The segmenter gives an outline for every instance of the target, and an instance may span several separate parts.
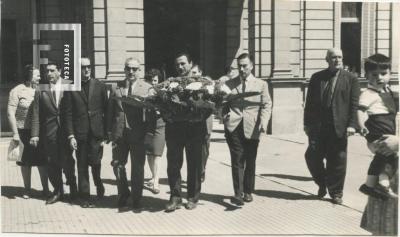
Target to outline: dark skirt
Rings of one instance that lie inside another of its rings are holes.
[[[156,129],[151,134],[150,132],[146,134],[145,141],[146,153],[147,155],[162,156],[165,145],[165,124],[161,117],[157,121]]]
[[[29,129],[18,129],[18,132],[21,140],[24,145],[24,148],[21,160],[22,161],[16,162],[18,166],[42,166],[46,164],[46,160],[45,157],[39,148],[39,146],[36,148],[29,144],[29,143],[31,136],[31,130]]]

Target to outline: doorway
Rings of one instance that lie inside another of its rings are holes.
[[[226,0],[154,0],[150,1],[144,1],[145,54],[145,64],[146,70],[153,68],[157,68],[164,72],[166,77],[176,76],[174,66],[174,57],[176,53],[183,51],[188,52],[191,56],[194,62],[198,64],[202,67],[204,74],[216,78],[222,75],[224,71],[226,50],[226,30],[225,26],[226,6]]]

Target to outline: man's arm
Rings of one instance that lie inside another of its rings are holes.
[[[112,126],[112,122],[114,114],[114,109],[116,101],[115,98],[115,89],[111,87],[110,96],[107,103],[107,112],[105,117],[106,121],[106,128],[107,140],[110,141],[111,141]]]
[[[103,112],[104,112],[103,116],[103,120],[104,126],[103,125],[104,131],[104,133],[106,137],[106,140],[108,140],[108,128],[107,123],[108,107],[108,103],[109,101],[107,87],[104,83],[100,82],[102,87],[102,100]]]
[[[314,87],[313,89],[316,79],[316,78],[315,74],[313,74],[310,80],[308,87],[305,104],[304,111],[304,121],[303,119],[304,127],[304,131],[308,136],[311,129],[311,125],[313,124],[313,117],[315,117],[315,113],[316,107],[315,102],[316,104],[316,99],[314,95]]]
[[[261,93],[261,101],[262,105],[261,110],[261,127],[260,129],[261,133],[265,133],[267,131],[268,123],[271,117],[272,109],[272,101],[269,94],[268,86],[267,82],[263,81],[263,83]]]
[[[39,141],[40,121],[40,116],[39,118],[40,112],[40,106],[39,108],[40,100],[40,93],[39,91],[35,91],[34,101],[32,103],[32,116],[31,131],[31,135],[30,144],[36,147]]]
[[[351,80],[350,99],[350,115],[348,127],[350,127],[356,129],[357,127],[357,111],[359,107],[359,103],[360,91],[359,83],[357,77],[352,76]]]

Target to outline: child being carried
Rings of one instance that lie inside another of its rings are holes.
[[[383,135],[388,134],[396,134],[396,114],[398,111],[398,93],[391,91],[388,84],[390,79],[390,72],[391,66],[390,59],[384,55],[380,54],[376,54],[367,58],[364,65],[366,78],[368,82],[368,88],[361,93],[359,101],[358,118],[358,122],[361,130],[361,134],[366,137],[368,143],[368,147],[375,155],[369,166],[367,180],[359,189],[362,193],[385,200],[390,197],[397,198],[397,194],[390,188],[390,180],[396,172],[398,168],[398,154],[384,155],[377,152],[377,142],[384,139]]]

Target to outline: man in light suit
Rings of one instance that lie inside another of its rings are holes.
[[[35,98],[33,102],[33,110],[31,136],[30,143],[34,146],[40,145],[48,161],[48,169],[49,179],[54,189],[53,194],[46,202],[46,204],[52,204],[62,199],[64,193],[63,189],[62,170],[63,170],[70,188],[70,196],[71,200],[75,198],[77,191],[74,167],[75,162],[72,156],[72,151],[68,146],[65,131],[65,117],[64,110],[65,102],[64,93],[61,88],[61,84],[71,83],[70,81],[62,79],[60,66],[56,63],[50,62],[46,67],[46,75],[49,85],[43,90],[37,90],[35,94]]]
[[[94,206],[90,199],[90,189],[88,168],[91,166],[92,175],[96,188],[98,198],[103,198],[105,190],[100,176],[101,166],[101,159],[103,155],[103,146],[107,132],[105,124],[105,119],[108,99],[107,94],[107,90],[105,84],[91,77],[91,64],[89,58],[81,58],[81,82],[82,86],[81,91],[71,91],[65,93],[66,105],[66,122],[67,134],[71,148],[76,150],[76,154],[78,171],[78,188],[80,196],[82,200],[81,206],[84,208],[92,207]]]
[[[255,176],[256,158],[260,135],[267,131],[268,122],[271,116],[272,102],[268,90],[268,85],[265,81],[255,78],[252,74],[253,64],[248,53],[243,53],[237,58],[237,62],[240,75],[225,82],[225,85],[230,89],[232,94],[239,94],[245,92],[258,92],[261,94],[233,101],[223,109],[223,117],[225,129],[225,136],[230,150],[234,195],[231,199],[231,202],[237,205],[243,205],[245,201],[250,203],[253,199],[252,194],[255,184]]]
[[[129,152],[131,157],[131,180],[132,206],[135,211],[141,208],[140,202],[142,197],[144,177],[145,151],[144,140],[148,127],[148,122],[144,113],[144,109],[127,105],[116,98],[131,95],[146,97],[151,94],[151,85],[140,79],[139,78],[140,64],[139,60],[132,58],[128,58],[125,62],[125,67],[124,69],[126,77],[124,81],[122,81],[111,91],[108,109],[107,123],[107,127],[110,139],[113,143],[113,151],[112,149],[113,159],[112,164],[118,185],[118,208],[121,210],[125,209],[130,194],[128,186],[125,167]]]
[[[312,75],[309,84],[304,112],[304,130],[308,136],[309,140],[309,145],[305,155],[306,162],[309,170],[315,182],[319,186],[318,197],[323,198],[326,194],[328,190],[334,204],[341,204],[346,171],[347,157],[347,137],[354,134],[357,122],[357,113],[359,94],[360,92],[358,80],[353,74],[343,70],[342,57],[342,50],[333,48],[328,50],[326,56],[326,60],[328,64],[328,68]],[[326,167],[322,160],[326,159]]]

